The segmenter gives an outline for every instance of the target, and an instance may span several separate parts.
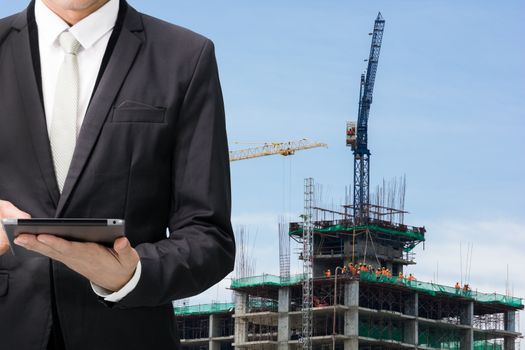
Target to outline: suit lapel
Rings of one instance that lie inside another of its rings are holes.
[[[18,85],[20,96],[23,96],[23,104],[24,116],[31,135],[31,139],[39,167],[51,198],[54,204],[57,205],[59,200],[59,191],[56,180],[48,135],[45,115],[40,97],[32,60],[27,22],[27,9],[19,14],[13,25],[17,31],[16,36],[11,42],[12,44],[13,62],[18,79]]]
[[[128,6],[126,15],[122,29],[120,33],[115,47],[110,58],[106,69],[102,77],[85,116],[79,135],[71,164],[58,205],[56,213],[57,218],[61,216],[92,152],[108,114],[121,87],[127,74],[132,66],[141,45],[143,41],[133,32],[142,30],[140,15],[132,8]]]

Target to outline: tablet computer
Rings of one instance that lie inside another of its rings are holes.
[[[51,234],[71,241],[82,242],[92,242],[97,243],[111,247],[115,239],[124,236],[124,227],[125,221],[120,219],[82,219],[60,218],[47,218],[43,219],[36,218],[32,219],[1,219],[2,225],[8,237],[13,255],[24,255],[41,256],[40,254],[32,252],[15,244],[14,239],[23,233],[32,234]]]

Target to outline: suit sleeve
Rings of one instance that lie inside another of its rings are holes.
[[[118,307],[156,306],[169,303],[173,300],[188,297],[202,292],[221,280],[233,269],[236,248],[231,221],[231,198],[230,167],[223,101],[213,43],[206,40],[182,103],[177,122],[172,164],[172,201],[169,226],[170,234],[168,238],[155,243],[144,243],[136,247],[140,257],[142,266],[141,276],[136,288],[114,306]]]

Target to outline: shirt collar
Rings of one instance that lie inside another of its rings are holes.
[[[103,6],[96,11],[80,21],[71,27],[62,19],[45,5],[41,0],[35,1],[35,18],[38,28],[39,34],[39,38],[43,44],[50,46],[56,44],[58,36],[64,31],[69,30],[80,43],[84,50],[91,47],[109,31],[114,27],[117,17],[119,9],[119,0],[110,0]]]

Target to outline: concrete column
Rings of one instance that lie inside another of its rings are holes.
[[[461,306],[460,315],[460,323],[463,325],[467,325],[471,327],[462,331],[460,343],[460,350],[469,350],[473,349],[474,343],[473,321],[474,315],[474,303],[471,301],[466,304]]]
[[[288,350],[288,342],[290,335],[290,319],[289,315],[290,307],[290,287],[281,287],[278,292],[278,350]]]
[[[351,338],[344,341],[344,350],[358,350],[359,310],[359,280],[353,280],[345,282],[344,289],[344,305],[350,307],[345,313],[344,335],[348,336]]]
[[[516,312],[514,311],[507,311],[504,315],[504,330],[512,332],[516,332]],[[515,350],[516,344],[515,346],[516,341],[516,338],[512,337],[505,337],[504,342],[504,349],[507,350]]]
[[[516,312],[514,311],[506,311],[504,315],[504,329],[507,331],[516,332]]]
[[[516,348],[516,344],[515,346],[516,340],[516,338],[512,337],[505,337],[504,340],[504,349],[507,350],[515,350]]]
[[[209,338],[210,336],[209,345],[209,350],[220,350],[220,343],[217,341],[212,339],[219,336],[220,336],[219,322],[218,318],[216,314],[210,314],[209,317]]]
[[[407,315],[413,316],[416,318],[413,320],[409,320],[405,321],[405,326],[404,333],[405,343],[412,344],[417,347],[418,343],[418,319],[417,321],[418,313],[418,293],[416,292],[406,301],[404,313]]]
[[[246,320],[238,317],[235,317],[235,323],[234,344],[242,344],[248,341],[248,324]],[[235,316],[243,315],[248,312],[248,294],[246,293],[235,291]],[[241,349],[236,346],[235,349]]]

